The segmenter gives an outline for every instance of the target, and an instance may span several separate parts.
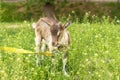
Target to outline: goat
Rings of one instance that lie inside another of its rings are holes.
[[[58,49],[63,45],[67,47],[68,49],[70,42],[70,38],[69,34],[67,30],[67,28],[70,24],[70,21],[69,21],[64,25],[61,24],[61,22],[57,22],[47,17],[42,17],[44,18],[40,18],[38,21],[38,22],[32,24],[32,26],[35,30],[35,37],[36,35],[35,40],[35,46],[36,44],[35,50],[37,54],[38,52],[39,54],[40,50],[41,47],[41,51],[44,52],[46,47],[45,45],[47,45],[48,48],[51,53],[53,52],[54,48],[55,47],[59,48]],[[66,68],[67,58],[67,54],[69,53],[65,53],[63,59],[62,58],[63,64],[63,71],[65,75],[68,75],[66,71],[66,70],[65,66]],[[39,58],[37,57],[36,63],[39,64]]]

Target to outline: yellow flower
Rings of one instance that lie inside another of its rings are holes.
[[[75,11],[72,11],[72,13],[75,13]]]

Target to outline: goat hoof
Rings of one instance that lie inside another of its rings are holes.
[[[39,67],[41,65],[39,61],[36,61],[36,66]]]
[[[67,77],[70,77],[70,75],[66,72],[63,74]]]

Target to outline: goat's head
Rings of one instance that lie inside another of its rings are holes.
[[[58,44],[60,39],[63,37],[64,33],[64,32],[70,24],[72,22],[69,21],[67,22],[66,22],[63,26],[60,21],[57,25],[56,24],[53,28],[52,26],[51,33],[52,33],[53,45],[57,45]]]
[[[60,35],[58,36],[62,35],[62,34],[68,27],[71,23],[71,21],[67,21],[63,26],[61,23],[58,23],[58,27],[59,31],[58,30],[57,35]]]

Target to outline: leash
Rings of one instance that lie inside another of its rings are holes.
[[[36,53],[28,50],[21,49],[10,47],[4,47],[0,46],[0,51],[3,51],[11,53],[24,54],[34,54]],[[40,54],[47,56],[52,56],[52,53],[51,53],[47,51],[45,52],[40,52]]]

